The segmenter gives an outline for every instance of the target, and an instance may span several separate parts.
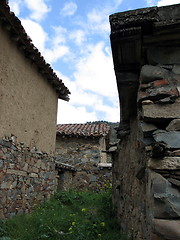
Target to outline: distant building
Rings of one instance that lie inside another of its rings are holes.
[[[61,124],[57,125],[56,153],[56,161],[62,163],[68,164],[72,166],[77,170],[72,183],[73,187],[78,188],[96,188],[100,183],[103,183],[103,175],[101,170],[106,169],[111,169],[111,164],[106,164],[111,161],[110,155],[106,152],[109,147],[110,126],[105,123],[88,123],[86,124]],[[110,174],[109,172],[106,177],[109,178]]]

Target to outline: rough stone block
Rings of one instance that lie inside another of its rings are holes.
[[[167,146],[169,148],[174,149],[172,148],[179,149],[180,147],[180,131],[172,131],[168,132],[163,130],[156,130],[153,134],[153,136],[156,142],[164,142]]]
[[[156,130],[157,130],[157,126],[154,125],[154,124],[143,122],[141,122],[140,125],[143,133],[146,134],[150,132],[152,132]]]
[[[180,204],[179,206],[180,198],[180,193],[177,188],[173,188],[175,187],[167,180],[159,174],[154,172],[151,172],[152,188],[152,193],[154,197],[153,212],[154,217],[164,219],[171,219],[180,218]]]
[[[169,71],[157,66],[148,65],[144,65],[141,70],[140,79],[141,77],[141,82],[144,83],[148,83],[156,80],[160,80],[167,77],[165,76],[168,76],[169,72]]]
[[[163,239],[168,240],[179,240],[180,238],[180,221],[178,220],[170,220],[158,219],[154,219],[153,222],[155,230],[155,231],[163,237]]]
[[[157,80],[153,82],[152,83],[152,87],[158,87],[168,85],[169,83],[167,79],[160,79],[162,80]]]
[[[172,119],[179,118],[180,114],[180,101],[177,101],[173,104],[167,104],[161,105],[157,104],[145,105],[142,106],[143,114],[143,118],[144,116],[145,120],[154,121],[161,119]]]
[[[170,122],[170,123],[166,128],[167,131],[180,131],[180,117],[179,119],[175,119]]]
[[[27,173],[24,171],[17,170],[11,169],[7,169],[6,173],[7,171],[7,174],[13,174],[21,176],[27,176]]]
[[[165,157],[161,160],[151,159],[149,159],[148,163],[148,167],[152,169],[156,169],[163,170],[163,169],[174,170],[180,169],[180,157]]]
[[[30,173],[29,176],[30,177],[34,178],[38,178],[38,174],[34,173]]]
[[[180,65],[178,64],[174,64],[172,71],[172,72],[176,74],[180,74]]]

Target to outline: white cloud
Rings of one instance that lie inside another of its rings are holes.
[[[63,46],[59,45],[60,46],[54,47],[51,49],[45,49],[43,53],[44,56],[47,62],[52,63],[56,62],[57,60],[61,58],[68,53],[69,53],[69,48],[67,46]]]
[[[85,123],[88,121],[97,121],[98,119],[95,112],[88,112],[85,107],[76,107],[70,104],[72,103],[68,102],[67,104],[67,102],[59,100],[58,103],[58,108],[57,123]]]
[[[51,8],[47,6],[47,3],[46,5],[45,0],[25,0],[26,5],[32,13],[30,16],[33,20],[40,21],[42,20],[49,11],[51,11]]]
[[[113,96],[117,94],[117,90],[115,76],[113,67],[112,56],[104,53],[104,44],[105,43],[101,42],[96,45],[91,47],[91,51],[87,56],[83,58],[77,63],[76,68],[77,69],[75,73],[74,74],[76,80],[78,84],[82,89],[91,91],[100,95],[109,97]]]
[[[61,26],[57,26],[59,27],[53,27],[54,33],[55,31],[55,36],[54,36],[52,41],[54,46],[56,47],[57,46],[60,44],[65,43],[67,38],[67,29]]]
[[[21,21],[27,33],[30,37],[32,39],[33,43],[38,49],[40,52],[44,52],[45,46],[46,41],[48,40],[48,36],[46,32],[43,29],[40,24],[37,23],[31,20],[27,19],[22,19]]]
[[[74,40],[75,43],[80,46],[81,44],[85,42],[86,38],[86,32],[82,30],[74,30],[76,31],[72,31],[70,34],[69,38],[72,40]]]
[[[115,107],[109,106],[102,103],[98,104],[100,103],[96,104],[95,109],[97,111],[103,112],[105,115],[105,117],[103,117],[107,120],[106,121],[114,122],[119,121],[120,117],[120,112],[119,105]]]
[[[106,35],[110,32],[109,15],[113,13],[115,12],[113,11],[117,11],[117,9],[122,2],[123,0],[113,0],[104,2],[100,5],[95,8],[92,9],[87,15],[87,24],[86,28],[87,28],[92,32],[90,33],[94,32],[99,34]]]
[[[89,12],[87,16],[88,22],[88,26],[92,32],[93,31],[98,32],[102,34],[102,33],[105,34],[110,31],[110,25],[109,25],[107,12],[105,10],[100,12],[98,9],[93,9],[90,13]]]
[[[47,62],[50,63],[56,62],[57,60],[61,58],[65,55],[69,53],[69,47],[62,44],[66,41],[64,35],[66,31],[66,30],[61,27],[58,27],[54,28],[55,32],[54,36],[50,38],[46,32],[43,29],[40,24],[31,20],[26,19],[22,19],[21,21],[27,33],[31,38],[34,44],[42,54]],[[48,45],[51,47],[47,49],[46,44],[49,40],[50,44]]]
[[[20,11],[20,6],[22,2],[22,0],[10,0],[9,3],[11,10],[11,11],[15,13],[15,15],[19,15]]]
[[[72,2],[69,2],[65,3],[64,7],[63,8],[60,12],[60,14],[62,14],[64,16],[70,16],[74,15],[77,10],[77,6],[76,3],[75,3],[71,1]]]
[[[160,0],[162,1],[158,1],[157,6],[162,6],[175,4],[179,4],[180,2],[180,0]]]

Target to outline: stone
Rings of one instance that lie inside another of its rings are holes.
[[[142,103],[142,105],[149,105],[153,104],[153,101],[149,100],[143,100]]]
[[[152,83],[152,87],[157,87],[164,86],[169,84],[169,81],[166,79],[160,79],[162,80],[157,80],[153,82]]]
[[[95,175],[91,175],[90,178],[90,182],[96,182],[97,181],[97,177]]]
[[[7,173],[9,174],[13,174],[21,176],[27,176],[27,173],[24,171],[17,170],[11,169],[7,169]]]
[[[144,65],[141,70],[140,77],[142,83],[148,83],[156,80],[160,80],[167,77],[165,76],[168,76],[169,72],[169,71],[157,66],[148,65]]]
[[[113,146],[109,148],[108,151],[110,153],[112,153],[117,152],[117,148],[118,150],[117,146]]]
[[[167,180],[159,174],[154,172],[151,172],[150,177],[151,175],[152,187],[152,192],[154,199],[153,210],[153,214],[155,218],[167,219],[171,219],[180,218],[180,193],[178,189],[174,188],[172,184]]]
[[[175,102],[175,98],[171,97],[166,97],[164,98],[163,98],[157,101],[154,102],[157,104],[167,104],[167,103],[171,104]]]
[[[167,131],[180,131],[180,118],[178,119],[173,119],[170,123],[166,128]]]
[[[169,104],[160,105],[160,104],[143,105],[142,108],[142,115],[145,120],[152,121],[154,122],[157,121],[164,119],[178,119],[180,115],[180,101],[176,101],[173,105]]]
[[[180,147],[180,131],[171,131],[169,132],[161,130],[155,130],[157,131],[153,132],[153,136],[156,142],[164,142],[167,146],[167,148],[175,149],[179,149]]]
[[[0,186],[1,189],[9,189],[11,186],[11,182],[2,182]]]
[[[142,121],[140,124],[142,131],[144,134],[145,135],[150,135],[147,133],[151,133],[156,130],[157,130],[157,126],[155,126],[155,125],[151,123],[147,123]]]
[[[34,178],[38,178],[38,174],[34,173],[30,173],[29,176],[30,177]]]
[[[179,240],[180,238],[180,221],[178,220],[173,220],[157,219],[153,219],[154,228],[156,233],[160,234],[163,238],[163,239],[168,240]]]
[[[169,152],[169,156],[179,156],[180,158],[180,149],[178,150],[172,151],[170,152],[169,150],[168,154]]]
[[[148,167],[152,169],[157,169],[161,170],[165,169],[172,170],[176,170],[180,169],[180,157],[165,157],[161,160],[151,159],[149,159],[148,163]]]
[[[178,64],[174,64],[172,71],[174,74],[180,74],[180,65]]]
[[[168,178],[168,181],[172,184],[180,188],[180,181],[176,179],[172,178]]]
[[[178,99],[179,94],[177,88],[173,86],[164,86],[162,87],[150,88],[145,91],[147,92],[140,92],[138,97],[138,101],[149,100],[151,100],[155,102],[165,98],[169,97],[173,99],[174,102],[177,97]]]

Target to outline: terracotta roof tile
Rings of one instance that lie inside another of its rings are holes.
[[[53,87],[56,91],[58,93],[58,97],[61,99],[68,101],[70,92],[69,90],[64,84],[61,79],[58,78],[56,74],[51,67],[50,64],[46,63],[46,62],[41,54],[38,50],[33,44],[31,38],[28,36],[23,27],[20,20],[16,17],[14,13],[10,11],[10,7],[8,5],[8,1],[6,0],[0,0],[0,23],[3,28],[8,32],[10,37],[18,47],[19,50],[22,51],[26,58],[27,58],[33,63],[37,66],[38,71],[44,76]]]
[[[74,136],[91,137],[97,137],[104,136],[108,135],[108,134],[110,130],[110,126],[106,123],[88,123],[84,124],[58,124],[57,127],[57,135],[66,136]]]

